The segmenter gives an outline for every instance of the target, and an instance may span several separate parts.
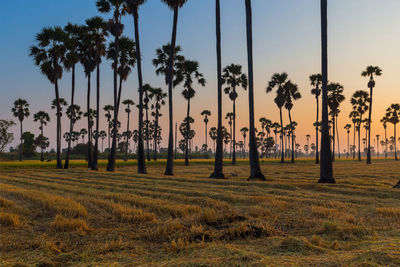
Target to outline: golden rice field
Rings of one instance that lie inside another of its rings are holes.
[[[336,161],[334,166],[337,185],[316,184],[319,168],[310,161],[282,165],[271,161],[263,163],[262,167],[268,182],[246,182],[249,165],[242,162],[238,166],[226,166],[225,171],[229,175],[229,180],[213,180],[206,178],[212,172],[212,164],[202,161],[189,167],[177,166],[175,177],[163,176],[164,164],[152,164],[148,166],[149,175],[137,175],[135,165],[122,166],[114,173],[100,172],[90,172],[81,164],[76,163],[74,168],[67,170],[56,170],[52,168],[37,168],[38,163],[23,165],[3,163],[0,167],[0,266],[7,266],[356,266],[400,266],[400,191],[392,188],[400,179],[400,163],[390,160],[375,161],[371,167],[357,161]]]

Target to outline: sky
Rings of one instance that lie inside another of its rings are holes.
[[[369,65],[377,65],[383,69],[383,75],[376,79],[373,112],[373,137],[377,134],[383,135],[383,129],[379,122],[389,104],[400,102],[400,81],[398,75],[400,68],[399,52],[400,42],[400,0],[328,0],[329,81],[343,84],[346,98],[340,108],[339,125],[342,151],[346,146],[344,125],[349,122],[348,115],[351,110],[350,97],[357,90],[367,90],[367,80],[359,74]],[[309,75],[320,72],[320,25],[319,0],[253,0],[253,18],[255,105],[256,118],[265,117],[276,122],[279,118],[278,109],[273,101],[276,93],[265,94],[265,88],[272,75],[278,72],[287,72],[291,80],[299,86],[302,98],[295,102],[292,117],[299,124],[296,133],[298,142],[304,146],[307,133],[314,137],[313,123],[316,111],[315,97],[310,94]],[[45,135],[50,137],[51,148],[55,147],[55,112],[50,109],[50,101],[55,98],[53,87],[33,63],[29,55],[29,48],[34,42],[35,35],[44,27],[57,25],[64,27],[68,22],[83,24],[85,19],[99,15],[106,19],[110,18],[111,14],[100,14],[96,9],[95,0],[15,0],[2,3],[0,30],[1,39],[0,46],[0,119],[14,119],[10,110],[16,98],[25,98],[30,104],[31,116],[24,121],[24,130],[39,133],[38,124],[33,122],[33,114],[44,109],[52,115],[52,121],[45,129]],[[203,109],[212,110],[209,127],[215,126],[217,109],[215,33],[215,0],[189,0],[179,13],[177,43],[182,47],[184,57],[198,62],[207,82],[206,87],[196,86],[197,95],[192,102],[191,114],[196,120],[194,127],[196,133],[195,144],[199,146],[204,143],[204,126],[200,114]],[[173,13],[160,0],[149,0],[140,9],[140,27],[144,82],[166,90],[163,77],[158,77],[151,62],[155,55],[155,50],[170,41]],[[243,65],[243,71],[247,73],[245,18],[244,0],[221,0],[222,34],[222,58],[223,66],[233,63]],[[101,106],[112,103],[112,71],[110,62],[104,60],[101,69]],[[239,88],[237,106],[237,139],[241,140],[239,129],[248,125],[248,96],[246,91]],[[81,66],[77,66],[76,101],[85,110],[86,87],[87,83]],[[180,123],[185,116],[186,104],[181,94],[182,88],[177,86],[174,91],[174,120]],[[123,88],[122,99],[130,98],[138,103],[137,82],[137,73],[135,68]],[[70,101],[71,74],[65,72],[60,83],[60,95]],[[163,146],[166,147],[168,115],[166,105],[161,112],[165,115],[161,119]],[[125,25],[124,34],[133,39],[133,18],[126,15],[122,20]],[[224,113],[232,111],[232,103],[224,96]],[[12,127],[16,139],[10,146],[16,146],[18,137],[18,127]],[[87,125],[82,119],[75,127],[79,130]],[[130,124],[137,125],[137,109]],[[288,124],[288,114],[284,111],[284,124]],[[107,126],[102,112],[102,130]],[[64,118],[62,129],[66,131],[68,123]],[[125,125],[126,115],[122,113],[120,119]],[[91,94],[94,105],[95,94]]]

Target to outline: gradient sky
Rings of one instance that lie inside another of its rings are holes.
[[[400,102],[400,80],[398,76],[400,69],[399,51],[400,43],[400,0],[329,0],[329,80],[344,84],[346,100],[340,108],[342,112],[339,118],[342,148],[344,148],[344,125],[349,122],[348,115],[351,109],[349,101],[354,90],[366,89],[367,80],[359,75],[367,65],[379,65],[383,70],[383,76],[378,78],[374,98],[373,136],[384,133],[379,121],[384,114],[386,107],[395,102]],[[319,0],[253,0],[253,19],[256,117],[266,117],[277,122],[279,118],[278,110],[273,101],[275,93],[265,94],[265,88],[273,73],[286,71],[292,81],[298,84],[303,98],[294,104],[293,119],[299,123],[296,133],[299,143],[304,144],[306,134],[314,135],[312,124],[315,120],[315,98],[310,94],[309,75],[320,72],[320,27]],[[45,130],[45,135],[51,136],[51,147],[55,147],[55,112],[50,110],[50,101],[55,97],[53,87],[34,65],[29,55],[29,48],[32,44],[35,36],[43,27],[55,25],[64,26],[68,22],[80,24],[87,18],[98,15],[94,0],[15,0],[2,3],[0,31],[2,38],[0,45],[0,119],[12,119],[10,110],[15,99],[24,98],[30,103],[31,115],[26,121],[24,129],[38,134],[38,125],[33,122],[33,114],[40,110],[45,110],[52,114],[52,122]],[[197,95],[192,104],[192,115],[196,120],[195,129],[197,133],[195,143],[200,146],[204,141],[204,125],[199,113],[204,109],[210,109],[213,114],[210,119],[210,126],[216,125],[216,73],[214,0],[189,0],[180,12],[177,41],[182,47],[185,58],[199,61],[201,70],[207,80],[206,88],[197,88]],[[156,49],[170,40],[173,13],[160,0],[149,0],[140,10],[140,27],[142,45],[144,81],[155,87],[165,88],[163,77],[156,77],[151,61]],[[247,71],[244,0],[221,0],[223,66],[232,63],[241,64]],[[112,102],[112,74],[110,62],[102,63],[102,106]],[[239,90],[238,109],[238,137],[240,128],[248,125],[247,91]],[[85,110],[86,81],[80,65],[77,69],[77,102]],[[128,81],[124,86],[123,99],[130,98],[137,102],[137,74],[135,68]],[[175,120],[179,122],[183,120],[186,103],[181,95],[182,88],[176,88],[174,93],[175,103]],[[65,73],[60,85],[61,96],[70,100],[70,73]],[[133,38],[132,17],[126,16],[122,21],[126,25],[124,34]],[[167,138],[167,110],[164,106],[162,122],[164,145]],[[231,103],[225,95],[224,113],[231,111]],[[82,120],[75,126],[78,130],[87,124]],[[18,140],[18,128],[14,126],[13,131]],[[287,112],[284,112],[284,124],[288,123]],[[138,123],[136,109],[134,115],[134,124]],[[67,128],[67,122],[63,121],[63,133]],[[125,122],[125,113],[120,120]],[[107,19],[111,15],[101,15]],[[16,139],[11,146],[16,146]]]

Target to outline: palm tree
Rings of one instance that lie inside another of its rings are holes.
[[[82,115],[87,118],[88,122],[88,128],[87,132],[88,136],[88,151],[87,155],[88,163],[88,167],[91,168],[92,164],[91,166],[90,162],[93,158],[92,159],[93,153],[93,149],[92,142],[94,135],[93,129],[94,123],[94,118],[95,118],[97,113],[95,110],[91,109],[88,109],[90,110],[86,112]]]
[[[102,109],[106,112],[105,115],[106,119],[107,117],[108,129],[108,145],[109,151],[111,148],[110,138],[111,134],[110,132],[112,125],[111,119],[112,117],[111,113],[114,109],[115,108],[111,105],[107,105]]]
[[[79,54],[79,37],[81,36],[83,28],[75,24],[68,23],[64,30],[67,35],[65,42],[66,52],[65,59],[63,63],[65,71],[69,71],[72,70],[72,75],[71,96],[71,107],[75,107],[74,103],[75,93],[75,68],[80,59]],[[64,165],[64,169],[68,169],[69,165],[69,160],[71,145],[72,138],[68,138],[68,146]],[[74,122],[73,123],[74,116],[70,116],[70,123],[69,136],[72,137]],[[73,111],[73,108],[72,109],[69,111]]]
[[[157,140],[159,139],[159,135],[158,137],[160,127],[159,126],[159,119],[162,115],[160,112],[162,106],[166,103],[164,99],[167,97],[167,94],[163,92],[161,88],[152,88],[149,92],[149,96],[148,94],[149,99],[153,100],[154,98],[154,102],[151,106],[151,109],[156,111],[152,113],[152,114],[155,119],[154,120],[154,153],[153,158],[156,162],[157,158]]]
[[[41,136],[44,136],[43,130],[44,132],[44,126],[47,125],[48,122],[50,122],[50,117],[48,113],[44,111],[40,111],[34,114],[34,122],[39,122],[40,126],[39,125],[39,129],[41,132]],[[44,159],[44,150],[41,146],[41,160],[43,163]]]
[[[310,138],[311,140],[311,135],[307,134],[306,137],[307,146],[307,150],[306,153],[308,157],[308,149],[310,148],[309,143]]]
[[[193,84],[196,80],[199,85],[204,87],[206,82],[203,75],[199,71],[199,63],[196,61],[185,60],[180,68],[179,75],[182,75],[183,81],[184,90],[182,92],[183,97],[187,100],[187,111],[186,118],[189,122],[190,114],[190,109],[191,99],[195,97],[196,92],[193,87]],[[185,165],[188,166],[189,162],[188,153],[189,141],[188,134],[186,137],[186,146],[185,161]],[[186,127],[188,127],[185,132],[190,133],[190,123],[186,123]]]
[[[277,135],[279,131],[280,133],[280,130],[279,130],[281,126],[280,125],[279,123],[275,122],[271,124],[271,128],[275,129],[273,131],[275,135],[275,158],[278,156],[276,155],[277,149],[277,145],[278,147],[277,142],[278,144],[277,139]]]
[[[291,140],[292,144],[291,161],[293,163],[295,162],[294,147],[295,143],[294,138],[294,127],[295,127],[292,120],[291,111],[293,107],[293,102],[301,98],[301,94],[298,90],[298,86],[290,81],[289,81],[284,84],[283,88],[285,100],[285,108],[288,110],[289,120],[292,129],[292,135]]]
[[[61,65],[65,58],[66,49],[65,45],[66,35],[62,28],[58,27],[54,27],[50,28],[44,28],[40,33],[36,35],[36,41],[37,45],[30,48],[30,56],[32,56],[36,65],[40,67],[41,71],[55,87],[55,92],[57,103],[58,114],[60,114],[59,98],[58,80],[62,78],[63,71]],[[57,132],[56,136],[57,146],[57,168],[62,169],[61,154],[61,118],[57,115]]]
[[[232,129],[233,119],[234,115],[233,117],[233,112],[228,112],[225,117],[225,118],[228,122],[230,130],[229,132],[231,137],[232,135]],[[231,139],[230,147],[230,151],[229,158],[231,158],[232,152],[232,141]]]
[[[132,105],[133,107],[134,103],[131,99],[127,99],[122,102],[123,105],[126,105],[125,111],[127,114],[127,130],[125,131],[129,132],[130,131],[129,127],[130,123],[130,119],[131,107]],[[129,146],[128,142],[128,138],[126,138],[125,153],[124,157],[124,161],[127,161],[128,146]]]
[[[133,16],[134,22],[134,30],[136,49],[137,69],[139,85],[139,102],[138,125],[138,173],[147,173],[145,160],[143,138],[143,84],[141,55],[141,51],[139,33],[139,7],[147,1],[145,0],[126,0],[125,3],[127,12]]]
[[[329,128],[328,107],[328,93],[327,89],[328,81],[328,45],[327,22],[327,0],[321,0],[321,37],[322,51],[321,55],[322,59],[322,112],[322,124],[321,147],[321,153],[320,176],[319,183],[335,183],[335,179],[333,177],[332,158],[330,146]]]
[[[400,112],[400,104],[392,104],[391,106],[387,108],[386,113],[387,121],[392,124],[393,124],[394,128],[394,148],[395,160],[398,160],[397,156],[396,133],[396,126],[398,122],[399,124],[400,118],[399,120]]]
[[[351,99],[351,103],[353,107],[353,110],[357,112],[356,115],[357,115],[356,119],[357,123],[358,139],[358,160],[361,161],[360,142],[361,123],[363,122],[363,116],[368,110],[369,94],[365,91],[359,90],[354,93]]]
[[[349,117],[351,120],[353,124],[353,148],[354,146],[353,153],[353,159],[355,159],[355,155],[356,151],[355,152],[356,142],[356,133],[358,121],[359,114],[358,113],[356,110],[354,110],[350,112]]]
[[[215,144],[218,136],[217,135],[217,129],[216,127],[212,127],[209,132],[209,137],[210,135],[211,140],[213,140],[213,142],[214,154],[216,151],[216,146]]]
[[[119,41],[121,34],[122,36],[124,26],[121,22],[121,19],[124,14],[126,10],[123,5],[125,0],[97,0],[96,5],[98,9],[101,13],[107,13],[111,12],[113,14],[113,18],[109,22],[110,33],[114,36],[114,46],[113,61],[114,59],[113,67],[114,73],[113,77],[114,101],[114,105],[113,132],[113,138],[111,150],[109,154],[109,158],[107,167],[107,171],[114,171],[115,167],[115,163],[117,144],[117,138],[118,106],[118,80],[119,60]]]
[[[311,94],[315,95],[316,101],[316,105],[317,109],[316,114],[316,122],[320,121],[319,120],[319,97],[321,94],[322,77],[322,75],[320,74],[314,74],[309,77],[311,84],[314,88],[311,90]],[[315,141],[316,147],[316,152],[315,157],[316,155],[315,162],[317,164],[319,164],[319,143],[318,139],[319,131],[319,126],[317,125],[315,126],[316,132],[316,143]]]
[[[352,126],[351,124],[346,124],[344,127],[345,131],[346,129],[347,135],[347,158],[349,157],[350,147],[350,132],[351,132],[350,130]]]
[[[228,86],[224,90],[225,94],[229,95],[229,97],[233,104],[233,132],[231,132],[233,143],[230,145],[233,147],[232,160],[232,164],[235,165],[236,163],[236,101],[238,94],[236,88],[240,86],[245,90],[247,89],[247,76],[242,73],[242,67],[243,66],[239,65],[232,64],[224,68],[222,78],[223,84],[225,84]]]
[[[249,180],[266,180],[264,175],[262,174],[259,161],[259,157],[257,148],[255,132],[254,106],[254,91],[253,68],[253,50],[252,21],[252,17],[251,0],[245,0],[246,12],[246,21],[247,43],[248,69],[249,83],[249,120],[250,128],[249,126],[250,148],[250,175]]]
[[[107,136],[107,133],[103,130],[102,129],[99,133],[99,138],[101,138],[102,143],[102,147],[101,151],[102,153],[104,152],[104,148],[103,143],[104,145],[104,140]]]
[[[376,136],[376,141],[377,153],[378,159],[380,155],[379,154],[379,142],[380,136],[378,133]]]
[[[380,121],[383,125],[385,133],[385,158],[387,158],[387,145],[388,141],[387,136],[387,127],[388,119],[385,115]]]
[[[247,127],[243,127],[240,131],[241,131],[243,137],[244,149],[244,156],[245,158],[246,148],[246,140],[247,134],[249,130]]]
[[[208,157],[208,151],[207,153],[208,147],[208,135],[207,137],[208,128],[207,128],[209,120],[209,116],[211,116],[211,111],[209,110],[204,110],[201,112],[201,116],[204,116],[204,118],[203,120],[205,124],[205,155],[206,160]]]
[[[23,137],[23,121],[25,117],[29,117],[30,114],[29,109],[29,103],[25,100],[20,98],[15,101],[14,102],[14,106],[11,110],[14,116],[19,119],[20,125],[20,140],[19,157],[19,161],[22,161],[23,140],[22,135]]]
[[[368,87],[370,90],[369,106],[369,110],[368,125],[369,125],[368,132],[368,138],[367,159],[367,164],[371,164],[371,154],[370,150],[371,146],[370,144],[371,134],[371,125],[372,107],[373,89],[375,86],[374,76],[381,76],[382,74],[382,70],[377,66],[368,66],[365,71],[363,71],[361,75],[364,77],[369,77]]]
[[[145,140],[146,140],[147,160],[149,161],[151,160],[150,155],[150,141],[151,137],[149,136],[150,132],[151,132],[149,128],[150,124],[149,115],[148,113],[149,109],[149,99],[148,95],[151,90],[153,89],[149,84],[145,84],[142,89],[144,94],[143,108],[146,110],[145,121],[147,122],[144,129],[146,133]]]
[[[272,77],[270,82],[269,82],[267,87],[266,90],[267,93],[271,92],[275,87],[276,89],[276,96],[274,100],[274,101],[279,109],[280,113],[280,126],[282,130],[283,128],[283,120],[282,109],[285,103],[284,90],[283,88],[285,83],[287,82],[288,74],[286,73],[275,73]],[[281,146],[283,149],[283,133],[281,130],[280,140],[281,138]],[[284,155],[285,154],[281,153],[281,163],[284,163]]]
[[[328,106],[330,109],[330,114],[332,117],[332,124],[333,128],[332,131],[333,141],[332,160],[335,161],[335,131],[337,127],[336,123],[339,112],[339,107],[341,103],[345,100],[345,98],[343,94],[343,90],[344,90],[343,86],[338,83],[330,83],[327,88],[328,92]],[[340,151],[337,152],[340,154]]]
[[[179,9],[188,1],[186,0],[162,0],[168,7],[174,11],[173,26],[171,40],[171,44],[170,48],[167,81],[168,86],[169,110],[169,131],[168,146],[168,150],[167,163],[165,173],[167,175],[173,175],[173,155],[174,151],[173,146],[174,146],[173,141],[173,97],[173,77],[174,61],[176,41],[177,30],[178,18],[178,13]]]

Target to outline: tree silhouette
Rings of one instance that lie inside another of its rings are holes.
[[[167,94],[163,92],[161,88],[152,88],[149,92],[149,99],[153,100],[154,101],[152,105],[151,106],[152,111],[153,109],[152,115],[154,118],[154,128],[155,126],[154,135],[154,153],[153,158],[156,162],[157,158],[157,147],[158,143],[157,140],[159,140],[159,132],[160,128],[159,123],[159,119],[162,115],[160,112],[162,106],[166,104],[165,99],[167,96]]]
[[[55,93],[57,104],[57,114],[60,114],[59,98],[59,93],[58,80],[62,79],[63,70],[61,65],[65,58],[66,48],[65,46],[66,34],[61,27],[51,27],[49,28],[45,28],[35,37],[36,46],[32,46],[30,49],[30,56],[34,58],[35,65],[39,66],[41,71],[55,87]],[[57,168],[62,169],[61,154],[61,118],[57,115],[57,132],[56,136],[57,146]]]
[[[112,127],[112,123],[111,121],[112,117],[111,113],[114,109],[115,108],[111,105],[107,105],[102,109],[106,112],[105,114],[106,120],[107,118],[108,130],[108,145],[109,151],[111,148],[110,138],[111,134],[110,130]]]
[[[44,137],[44,126],[46,126],[49,121],[50,123],[50,117],[48,113],[44,111],[40,111],[34,114],[34,122],[39,122],[40,126],[39,125],[39,129],[41,133],[40,135]],[[40,144],[37,145],[40,146],[41,150],[41,160],[43,163],[44,159],[44,149],[42,145]],[[40,141],[43,141],[41,140],[37,139]],[[42,137],[41,139],[43,139]]]
[[[339,112],[339,107],[341,103],[345,100],[345,98],[343,94],[343,90],[344,90],[343,86],[338,83],[330,83],[327,88],[328,92],[328,106],[330,109],[330,114],[332,118],[332,127],[333,125],[332,132],[333,139],[332,154],[332,160],[335,161],[335,139],[336,135],[335,134],[335,130],[337,130],[337,118],[340,111]],[[337,135],[337,138],[339,138],[339,135]],[[338,152],[340,156],[340,151],[338,151]]]
[[[354,93],[350,101],[353,107],[353,111],[354,111],[358,112],[353,114],[356,119],[357,126],[356,126],[358,134],[358,160],[361,161],[360,143],[360,139],[361,125],[363,121],[363,115],[367,112],[369,107],[368,106],[369,96],[368,92],[360,90]]]
[[[22,161],[23,147],[23,122],[25,118],[29,117],[30,113],[29,108],[29,103],[25,100],[20,98],[15,101],[14,100],[14,105],[12,109],[11,110],[14,116],[15,117],[19,120],[20,124],[20,140],[19,157],[19,161]]]
[[[208,156],[208,135],[207,137],[208,128],[209,116],[211,116],[211,111],[207,110],[203,110],[201,113],[201,116],[204,116],[203,120],[205,124],[205,144],[204,142],[205,148],[205,157],[207,160]]]
[[[351,132],[350,130],[352,126],[351,124],[346,124],[344,127],[345,131],[346,129],[347,137],[347,153],[346,157],[348,158],[349,157],[350,149],[350,132]]]
[[[216,127],[212,127],[211,129],[210,127],[209,135],[211,139],[212,141],[213,139],[213,143],[214,153],[216,152],[216,142],[218,135],[217,136],[217,131],[218,131]]]
[[[394,128],[394,148],[395,160],[398,160],[397,156],[396,133],[396,127],[398,122],[399,124],[400,108],[400,104],[392,104],[391,106],[387,108],[386,113],[387,121],[392,124],[393,124]]]
[[[173,69],[175,53],[176,40],[178,19],[178,14],[179,10],[188,0],[162,0],[174,13],[173,22],[173,26],[171,40],[171,45],[169,55],[169,59],[167,81],[168,86],[169,122],[169,129],[168,148],[167,163],[165,173],[167,175],[173,175],[173,145],[174,147],[173,140],[173,97],[172,93],[173,85]]]
[[[387,151],[388,147],[387,146],[388,142],[387,135],[387,127],[388,119],[385,114],[385,116],[379,121],[382,123],[384,129],[385,135],[385,141],[384,139],[385,145],[385,158],[387,158]]]
[[[371,136],[371,122],[372,110],[373,90],[374,86],[375,88],[375,83],[374,76],[381,76],[382,74],[382,70],[377,66],[369,66],[360,74],[364,77],[369,77],[368,88],[370,89],[369,108],[368,127],[369,125],[368,132],[368,138],[367,159],[367,164],[371,164],[371,146],[370,142]]]
[[[229,95],[229,99],[232,101],[233,105],[232,113],[233,117],[232,119],[233,123],[233,131],[231,131],[232,138],[232,142],[231,147],[233,148],[232,157],[232,164],[236,166],[236,99],[238,98],[237,87],[241,87],[246,91],[248,82],[246,75],[242,73],[242,66],[240,65],[231,64],[224,68],[222,78],[223,84],[228,85],[224,89],[225,94]]]
[[[127,114],[127,128],[126,132],[128,132],[131,130],[129,129],[130,121],[131,107],[132,105],[133,107],[134,103],[131,99],[127,99],[122,102],[123,105],[126,105],[125,111]],[[126,135],[125,153],[124,157],[124,161],[127,161],[127,156],[128,152],[129,142],[128,135]]]
[[[319,120],[319,97],[321,94],[322,77],[322,75],[320,74],[314,74],[309,77],[309,79],[312,87],[314,88],[311,90],[311,94],[315,96],[316,100],[316,122],[320,121]],[[319,165],[319,141],[318,137],[319,133],[319,125],[315,125],[316,137],[316,143],[315,141],[316,146],[315,163]]]

